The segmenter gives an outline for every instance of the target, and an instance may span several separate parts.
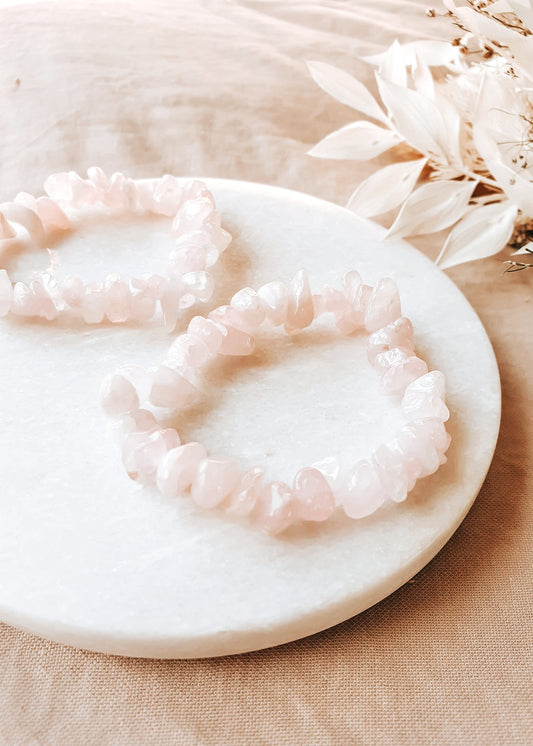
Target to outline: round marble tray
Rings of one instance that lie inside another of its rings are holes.
[[[98,403],[99,382],[108,371],[125,363],[153,364],[161,359],[170,340],[157,323],[139,329],[132,326],[80,327],[9,319],[1,321],[0,422],[0,619],[47,638],[96,651],[147,657],[204,657],[243,652],[283,643],[318,631],[353,616],[391,593],[416,573],[438,552],[465,516],[485,477],[496,443],[500,412],[499,378],[491,346],[477,316],[452,282],[406,242],[381,242],[382,229],[337,206],[298,193],[247,183],[208,179],[233,242],[217,270],[219,285],[211,306],[226,301],[236,289],[290,276],[305,266],[316,289],[327,281],[337,282],[345,269],[357,268],[368,284],[387,274],[400,286],[404,312],[414,322],[417,346],[426,361],[447,374],[452,438],[448,464],[432,477],[420,482],[406,501],[358,522],[341,519],[272,538],[218,513],[198,510],[187,499],[169,500],[128,480]],[[205,407],[179,423],[185,437],[201,439],[212,453],[238,456],[243,464],[264,464],[270,476],[288,480],[299,467],[339,451],[348,460],[365,454],[395,428],[400,412],[377,393],[376,377],[364,359],[364,339],[343,339],[311,329],[293,340],[269,339],[252,358],[226,366]],[[127,275],[163,266],[167,238],[156,220],[88,223],[56,246],[66,272],[79,271],[95,279],[115,269]],[[20,271],[29,273],[44,257],[25,255],[17,259]]]

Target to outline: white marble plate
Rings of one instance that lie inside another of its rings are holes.
[[[387,274],[400,286],[404,310],[414,323],[418,349],[431,367],[443,370],[447,376],[453,441],[447,466],[419,484],[406,501],[360,522],[340,519],[274,539],[218,513],[198,510],[187,499],[169,500],[128,480],[98,403],[99,382],[108,371],[127,362],[150,364],[160,360],[170,340],[156,323],[143,328],[111,326],[73,328],[64,323],[0,320],[0,429],[0,619],[47,638],[88,649],[126,655],[169,658],[215,656],[264,648],[314,633],[357,614],[404,584],[438,552],[461,522],[481,487],[496,444],[500,412],[499,378],[491,346],[476,314],[452,282],[406,242],[381,242],[382,230],[337,206],[301,194],[255,184],[208,180],[234,241],[217,271],[219,289],[212,305],[226,300],[239,288],[289,276],[301,267],[308,268],[315,289],[327,281],[336,282],[347,268],[357,268],[368,284]],[[282,337],[260,344],[255,358],[226,367],[203,408],[179,423],[185,438],[202,439],[211,452],[239,457],[244,465],[263,464],[272,478],[288,479],[302,466],[337,452],[349,460],[365,454],[398,426],[399,408],[378,395],[376,378],[364,358],[364,338],[344,339],[312,329],[291,342]],[[56,247],[66,272],[79,271],[95,279],[115,269],[127,274],[161,268],[167,242],[158,221],[137,220],[133,223],[113,221],[87,225]],[[25,255],[16,259],[20,276],[45,263],[45,256]]]

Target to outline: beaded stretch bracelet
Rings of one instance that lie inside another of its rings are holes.
[[[203,508],[221,507],[233,515],[248,515],[265,530],[276,535],[298,521],[326,521],[339,505],[351,519],[368,516],[387,501],[402,502],[418,480],[435,472],[446,460],[445,453],[451,440],[444,425],[450,415],[445,403],[445,379],[440,371],[429,372],[426,363],[415,355],[411,321],[401,316],[400,296],[393,281],[385,277],[373,288],[363,284],[357,271],[346,272],[341,290],[326,286],[320,294],[312,295],[306,274],[302,269],[288,285],[274,281],[255,291],[247,287],[233,296],[229,305],[218,307],[205,318],[197,316],[191,320],[186,333],[179,335],[170,347],[165,364],[149,371],[121,369],[108,376],[102,386],[102,406],[109,416],[119,418],[123,462],[130,477],[146,484],[155,483],[165,496],[176,496],[189,490],[194,503]],[[262,484],[264,470],[257,466],[242,474],[237,461],[209,457],[200,442],[181,443],[176,429],[160,427],[151,411],[142,408],[138,389],[145,388],[150,405],[180,410],[190,405],[199,394],[196,384],[198,370],[219,356],[252,354],[255,332],[260,325],[282,326],[291,335],[310,325],[315,317],[332,312],[337,328],[346,335],[363,329],[370,333],[367,345],[368,360],[381,375],[381,391],[401,397],[401,406],[407,422],[392,439],[376,448],[368,459],[362,459],[342,474],[338,460],[332,457],[297,472],[292,486],[278,481]],[[141,382],[139,372],[146,377]]]
[[[158,179],[135,181],[118,172],[108,178],[100,168],[88,168],[86,180],[74,172],[53,174],[45,182],[46,196],[36,198],[29,193],[19,193],[14,200],[0,205],[0,247],[4,248],[22,236],[29,239],[34,246],[43,247],[54,233],[74,228],[68,213],[99,206],[113,213],[149,213],[170,218],[170,233],[175,239],[175,246],[169,255],[166,276],[148,273],[125,282],[118,274],[108,275],[103,281],[85,284],[80,276],[72,275],[59,281],[52,270],[47,270],[28,283],[12,282],[6,270],[0,268],[0,317],[11,313],[21,316],[43,318],[50,321],[66,311],[88,324],[97,324],[106,320],[115,323],[147,321],[154,316],[159,302],[166,330],[173,331],[181,311],[198,302],[208,302],[215,286],[209,270],[231,241],[231,236],[221,226],[212,195],[202,182],[192,181],[183,184],[169,174]]]

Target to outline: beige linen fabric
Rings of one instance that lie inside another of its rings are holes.
[[[415,579],[372,609],[324,633],[274,649],[229,658],[195,661],[132,660],[77,651],[0,625],[0,744],[67,744],[530,744],[533,733],[531,603],[533,579],[531,552],[533,529],[533,423],[529,407],[533,396],[532,273],[505,275],[496,260],[458,267],[450,273],[480,315],[493,342],[502,374],[503,416],[501,433],[492,468],[471,512],[450,542]],[[308,0],[179,0],[137,2],[52,2],[0,9],[0,164],[0,201],[20,190],[38,191],[49,172],[97,164],[138,177],[170,173],[251,180],[294,188],[344,204],[355,185],[374,167],[368,164],[314,160],[305,151],[327,133],[351,120],[351,111],[322,93],[307,74],[304,59],[317,59],[340,65],[371,83],[371,71],[358,57],[377,51],[393,40],[445,34],[441,25],[424,14],[425,0]],[[417,244],[432,257],[438,244],[432,239]]]

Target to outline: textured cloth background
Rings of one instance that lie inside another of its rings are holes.
[[[533,504],[533,424],[529,408],[533,395],[531,327],[533,272],[505,276],[498,261],[488,260],[454,269],[451,274],[480,315],[493,342],[502,374],[503,416],[501,433],[492,468],[471,512],[447,546],[413,581],[367,612],[324,633],[279,648],[229,658],[195,661],[130,660],[73,650],[0,625],[0,743],[16,746],[30,744],[351,744],[530,744],[533,730],[531,632]],[[354,187],[374,166],[312,159],[305,152],[327,133],[351,120],[351,112],[319,90],[306,71],[304,59],[318,59],[345,67],[371,83],[371,71],[358,57],[377,51],[395,38],[442,37],[446,29],[424,14],[425,0],[315,0],[173,0],[137,2],[50,2],[0,9],[0,70],[0,201],[20,190],[38,191],[49,172],[98,164],[110,172],[121,169],[136,177],[168,173],[253,180],[297,189],[344,204]],[[432,239],[416,244],[432,257],[438,244]]]

